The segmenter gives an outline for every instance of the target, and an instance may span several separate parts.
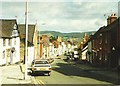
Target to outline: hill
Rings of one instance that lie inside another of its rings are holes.
[[[39,33],[40,35],[44,34],[50,36],[54,36],[55,37],[59,36],[67,38],[83,38],[84,34],[87,33],[88,35],[92,35],[90,34],[95,33],[95,31],[87,32],[77,32],[67,33],[63,33],[55,31],[40,31]]]

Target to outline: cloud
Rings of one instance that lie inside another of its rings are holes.
[[[47,1],[45,0],[44,1],[40,0],[41,1],[28,2],[29,14],[28,12],[29,23],[33,23],[35,24],[37,20],[38,27],[39,25],[40,30],[53,30],[63,32],[75,32],[80,31],[78,32],[85,31],[89,31],[98,30],[100,26],[106,25],[106,19],[108,15],[109,15],[113,12],[117,13],[118,11],[117,2],[112,2],[111,0],[108,2],[104,2],[90,1],[74,0],[63,0],[61,1],[57,0],[53,3],[52,3],[48,0]],[[18,22],[20,23],[24,23],[25,2],[4,2],[3,1],[2,6],[3,11],[2,14],[5,19],[6,17],[9,18],[16,16],[18,16]],[[104,16],[105,13],[107,16]]]

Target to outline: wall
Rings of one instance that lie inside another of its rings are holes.
[[[0,38],[0,65],[2,65],[6,63],[3,58],[3,40],[4,39]]]
[[[30,47],[28,47],[28,64],[29,66],[34,59],[34,47],[32,46]]]

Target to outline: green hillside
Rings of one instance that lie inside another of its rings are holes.
[[[79,32],[67,33],[62,33],[54,31],[40,31],[39,34],[40,35],[44,34],[50,36],[54,36],[55,37],[59,36],[67,38],[83,38],[84,34],[87,33],[88,35],[92,35],[90,34],[95,33],[95,31],[87,32],[81,32],[83,33]]]

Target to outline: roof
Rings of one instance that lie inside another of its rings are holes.
[[[33,38],[35,29],[35,25],[33,24],[29,24],[28,27],[28,41],[33,44]],[[20,38],[21,36],[26,34],[25,31],[25,24],[18,24],[18,29],[20,33]]]
[[[16,19],[0,19],[0,37],[11,37],[14,25],[17,24]]]
[[[101,33],[102,32],[109,31],[116,28],[113,28],[117,25],[120,25],[120,16],[119,18],[110,24],[106,26],[101,27],[94,35],[90,37],[90,38],[84,45],[84,47],[87,46],[88,42],[89,42],[95,38],[97,34]]]
[[[119,18],[110,24],[106,26],[104,30],[102,31],[110,31],[112,29],[116,29],[114,28],[118,25],[120,25],[120,16]]]
[[[48,35],[42,35],[42,40],[41,40],[44,46],[48,47],[50,43],[49,39],[50,38],[46,36]]]
[[[101,27],[100,27],[98,31],[93,35],[91,35],[91,36],[87,42],[83,45],[83,49],[84,48],[88,45],[88,41],[89,42],[96,38],[96,35],[103,31],[105,28],[105,26]]]

